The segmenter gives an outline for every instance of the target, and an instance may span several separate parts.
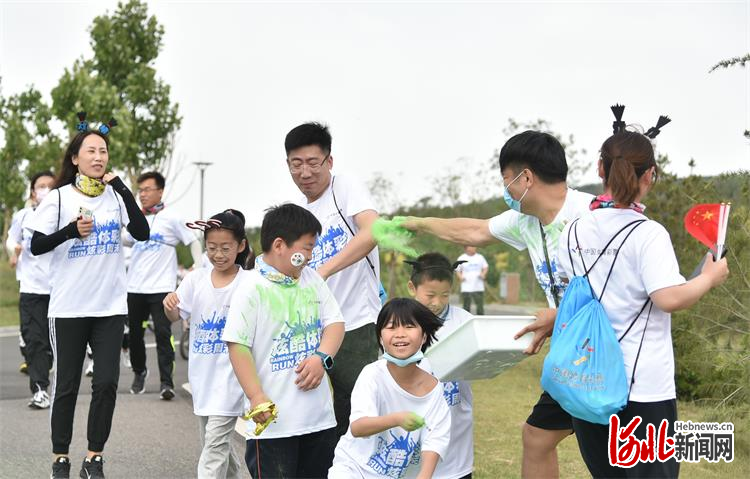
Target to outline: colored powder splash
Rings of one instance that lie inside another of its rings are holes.
[[[425,426],[425,421],[423,417],[413,412],[410,413],[411,428],[407,429],[411,431],[416,430]]]
[[[381,217],[374,222],[371,228],[371,232],[374,239],[380,248],[395,251],[415,258],[419,256],[419,252],[410,244],[414,237],[414,233],[401,226],[405,222],[406,218],[402,216],[397,216],[390,220]]]

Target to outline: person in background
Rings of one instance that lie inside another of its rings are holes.
[[[460,255],[457,261],[464,262],[457,267],[456,273],[460,282],[460,289],[463,302],[463,309],[470,312],[471,305],[472,301],[475,305],[477,315],[484,315],[484,299],[485,281],[488,270],[488,264],[484,256],[478,253],[476,247],[472,246],[464,246],[464,254]]]

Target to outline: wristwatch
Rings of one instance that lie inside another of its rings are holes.
[[[331,356],[320,351],[315,351],[314,354],[320,357],[322,361],[323,366],[325,370],[329,370],[333,367],[334,363],[334,361],[332,357]]]

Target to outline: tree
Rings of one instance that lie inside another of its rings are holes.
[[[591,162],[583,159],[587,153],[586,148],[576,148],[574,135],[570,134],[566,137],[552,130],[551,125],[547,120],[542,119],[538,119],[534,121],[520,123],[509,117],[507,126],[502,131],[505,137],[508,138],[520,132],[528,130],[542,131],[550,134],[556,138],[564,148],[568,165],[568,177],[567,181],[570,186],[580,186],[583,180],[585,175],[591,167]],[[491,159],[491,167],[495,169],[499,169],[499,159],[500,149],[496,149]]]
[[[31,176],[40,171],[51,170],[60,162],[61,140],[50,130],[49,125],[52,116],[50,109],[42,100],[40,92],[30,87],[21,93],[5,98],[0,95],[0,127],[4,133],[4,143],[0,151],[0,207],[3,211],[2,224],[2,240],[6,238],[13,212],[23,206],[26,189]]]
[[[709,74],[720,68],[724,69],[738,65],[744,67],[750,60],[750,52],[740,57],[736,57],[728,59],[723,60],[714,65],[709,71]],[[745,129],[743,135],[748,139],[750,139],[750,130]]]
[[[76,111],[86,111],[91,119],[105,122],[113,116],[119,122],[112,139],[111,165],[124,170],[131,184],[144,169],[167,169],[174,147],[175,135],[181,123],[177,104],[170,101],[170,87],[156,76],[154,63],[163,45],[164,30],[155,17],[148,15],[147,6],[137,0],[130,0],[126,3],[120,2],[112,15],[105,14],[94,19],[90,32],[90,43],[94,53],[93,59],[78,59],[70,70],[66,69],[58,84],[52,91],[54,113],[74,133],[76,124],[75,115]]]

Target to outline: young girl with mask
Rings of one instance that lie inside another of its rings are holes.
[[[226,345],[221,339],[232,295],[240,281],[250,273],[242,268],[252,253],[246,237],[244,215],[239,211],[230,209],[211,217],[204,229],[206,249],[212,268],[198,268],[189,273],[180,284],[176,291],[168,294],[163,301],[165,314],[170,321],[190,320],[190,349],[188,369],[192,394],[194,414],[199,417],[202,449],[198,464],[197,478],[231,478],[240,476],[240,463],[230,443],[237,417],[243,413],[243,392],[233,372]]]
[[[442,323],[427,307],[412,299],[394,298],[381,309],[376,322],[376,333],[383,352],[383,358],[368,365],[361,372],[353,388],[351,422],[348,431],[339,441],[328,477],[333,479],[357,477],[372,478],[407,477],[431,478],[440,459],[446,457],[451,433],[451,414],[443,395],[443,384],[418,366],[424,352],[432,343]]]
[[[126,272],[119,233],[124,225],[135,239],[146,240],[149,236],[148,225],[131,192],[119,178],[107,170],[109,158],[108,137],[99,131],[88,129],[88,124],[81,122],[78,133],[67,148],[54,190],[50,192],[38,208],[28,229],[33,230],[31,253],[37,255],[51,252],[50,273],[51,294],[48,314],[55,371],[51,418],[51,432],[54,458],[52,477],[68,477],[70,469],[68,453],[71,440],[75,407],[87,343],[91,345],[96,366],[92,382],[92,393],[88,419],[88,452],[81,469],[81,477],[104,477],[102,451],[110,433],[119,377],[120,348],[123,335],[124,317],[127,313]]]
[[[14,214],[8,234],[7,246],[12,252],[10,259],[11,266],[16,268],[16,277],[20,284],[19,311],[22,343],[27,373],[29,377],[32,396],[28,406],[34,409],[46,409],[51,404],[47,390],[49,384],[49,372],[52,362],[52,355],[49,342],[48,309],[50,296],[49,273],[49,265],[50,255],[34,256],[30,251],[32,232],[25,228],[31,223],[34,212],[54,184],[54,176],[50,171],[34,174],[30,183],[30,205]]]
[[[413,269],[407,286],[411,296],[425,306],[439,318],[443,325],[436,333],[437,340],[441,340],[473,317],[469,312],[448,302],[456,268],[462,261],[452,263],[441,253],[427,253],[412,261],[406,261]],[[473,467],[473,396],[470,383],[466,381],[450,381],[442,383],[444,397],[451,413],[451,433],[450,450],[437,467],[434,474],[435,479],[471,479]],[[420,367],[431,373],[430,362],[426,359],[420,362]]]
[[[688,281],[681,275],[669,233],[662,225],[646,217],[642,200],[652,188],[657,178],[657,166],[651,141],[668,120],[664,116],[656,126],[645,133],[625,130],[625,123],[621,121],[622,109],[616,106],[612,108],[616,115],[615,133],[604,142],[600,150],[599,174],[604,184],[604,194],[592,200],[589,211],[567,226],[561,235],[557,256],[567,276],[585,275],[606,313],[622,350],[627,381],[630,389],[628,401],[624,409],[617,414],[621,427],[626,427],[635,416],[643,420],[633,433],[638,440],[646,440],[647,425],[652,425],[657,432],[663,420],[667,422],[669,438],[674,436],[674,422],[677,418],[673,350],[671,336],[671,312],[690,307],[712,288],[722,283],[728,275],[727,261],[707,258],[700,275]],[[573,418],[573,425],[583,458],[592,477],[678,477],[680,464],[674,460],[646,462],[640,461],[630,468],[615,467],[609,464],[609,427]]]

